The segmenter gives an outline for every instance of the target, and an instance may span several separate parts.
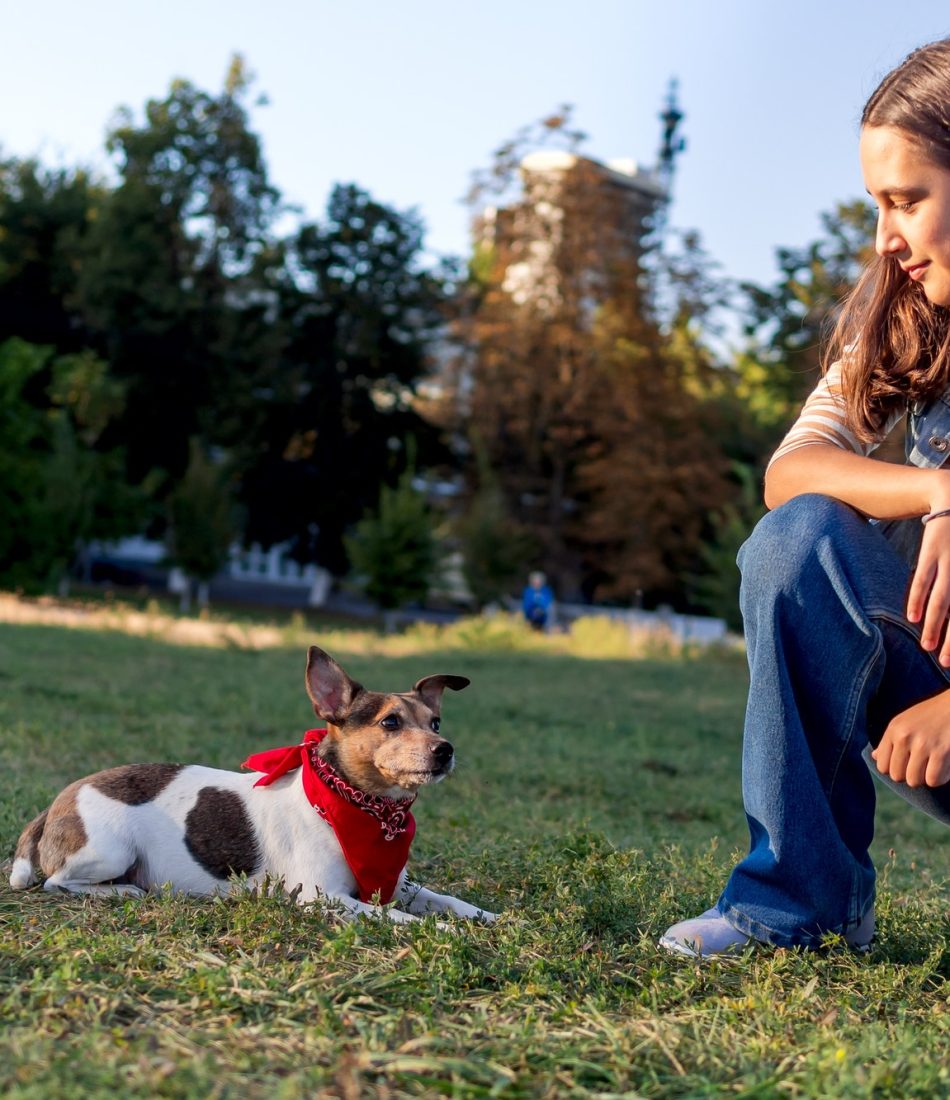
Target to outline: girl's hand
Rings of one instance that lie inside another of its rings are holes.
[[[906,782],[909,787],[938,787],[950,781],[950,689],[922,702],[897,715],[889,724],[880,743],[871,754],[880,772],[899,782]]]
[[[927,651],[936,650],[943,637],[943,644],[938,657],[939,663],[946,667],[950,666],[950,632],[946,631],[947,618],[950,611],[950,515],[936,518],[925,525],[920,552],[909,592],[907,606],[907,617],[910,623],[922,622],[921,639],[922,648]]]

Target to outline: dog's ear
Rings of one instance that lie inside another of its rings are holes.
[[[308,653],[306,679],[307,692],[317,716],[336,725],[341,724],[349,713],[356,695],[363,690],[362,685],[352,680],[335,660],[317,646],[310,646]]]
[[[413,691],[420,695],[424,703],[429,709],[438,712],[443,691],[447,688],[456,691],[460,691],[469,685],[471,681],[466,677],[451,675],[437,674],[420,679],[415,685]]]

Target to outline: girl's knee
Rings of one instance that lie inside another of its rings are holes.
[[[767,586],[785,588],[796,581],[815,559],[815,549],[821,541],[851,541],[867,530],[867,521],[848,506],[832,498],[818,494],[805,494],[796,497],[766,514],[740,549],[738,561],[744,585]]]

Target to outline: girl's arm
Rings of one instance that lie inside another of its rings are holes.
[[[849,504],[868,516],[879,519],[901,519],[919,516],[950,507],[950,469],[924,469],[907,465],[899,465],[868,458],[830,443],[816,442],[797,448],[775,459],[767,471],[765,481],[765,504],[772,509],[801,494],[819,493]]]

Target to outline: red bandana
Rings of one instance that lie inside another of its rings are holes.
[[[309,801],[333,829],[348,865],[356,878],[361,901],[369,903],[378,892],[382,905],[392,901],[400,874],[407,863],[409,850],[415,833],[415,821],[410,811],[414,798],[394,799],[368,794],[349,785],[317,753],[317,746],[326,735],[327,730],[309,730],[299,745],[265,751],[250,756],[241,767],[265,773],[254,786],[266,786],[293,769],[301,768],[303,787]]]

